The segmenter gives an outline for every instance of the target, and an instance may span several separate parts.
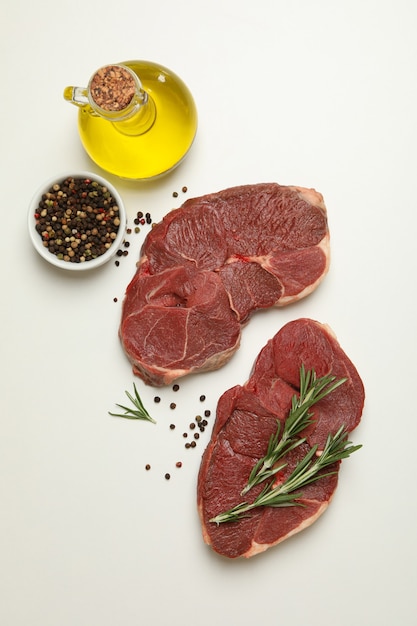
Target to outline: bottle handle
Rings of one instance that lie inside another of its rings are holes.
[[[80,87],[74,86],[69,86],[64,89],[64,99],[69,102],[79,107],[83,107],[89,104],[88,92],[87,88]]]

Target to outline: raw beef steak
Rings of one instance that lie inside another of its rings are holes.
[[[271,183],[236,187],[187,201],[178,209],[172,210],[148,235],[143,245],[136,273],[126,290],[119,333],[123,347],[132,364],[134,373],[150,385],[161,386],[189,373],[216,369],[225,363],[239,347],[241,329],[256,309],[287,305],[311,293],[327,273],[329,264],[329,234],[323,197],[314,190]]]
[[[210,442],[204,453],[199,473],[197,498],[204,539],[215,551],[227,557],[251,557],[282,541],[309,526],[325,511],[337,486],[338,473],[324,477],[304,488],[300,500],[304,506],[293,506],[282,508],[265,507],[252,510],[247,517],[235,522],[227,522],[217,525],[209,520],[245,500],[252,503],[266,483],[253,487],[244,497],[240,495],[256,462],[266,454],[269,439],[276,429],[276,419],[284,422],[290,409],[292,396],[299,391],[299,370],[303,363],[306,370],[314,369],[318,377],[331,374],[338,379],[347,377],[347,381],[313,407],[314,421],[300,436],[306,437],[306,442],[288,453],[283,459],[288,465],[276,475],[277,484],[283,481],[315,443],[321,451],[329,434],[335,435],[341,425],[350,433],[359,423],[364,405],[364,388],[356,369],[339,345],[331,330],[326,326],[309,319],[299,319],[285,325],[267,344],[259,354],[249,379],[245,385],[232,387],[222,395],[218,403],[216,419]],[[340,462],[323,471],[338,471]]]

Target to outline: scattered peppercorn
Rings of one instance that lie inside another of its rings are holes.
[[[171,478],[170,474],[168,473],[165,474],[165,479],[168,480]]]
[[[193,441],[190,443],[190,447],[194,448],[196,447],[196,443],[197,442]]]
[[[180,387],[179,388],[179,384],[174,384],[173,386],[173,390],[174,392],[178,391]]]
[[[117,267],[120,265],[120,262],[117,260],[116,259],[115,264]]]
[[[204,414],[207,418],[208,417],[211,415],[211,411],[209,410],[205,410]]]
[[[156,396],[155,395],[154,400],[155,403],[159,403],[161,400],[162,399],[158,396]]]
[[[151,465],[150,464],[146,464],[145,468],[148,472],[151,468]]]
[[[115,296],[113,299],[114,302],[117,302],[118,300],[117,296],[116,298]]]
[[[175,429],[175,424],[170,424],[170,429],[173,430]]]
[[[202,419],[201,415],[197,415],[195,418],[195,421],[198,423],[202,421]]]
[[[182,467],[182,463],[183,462],[179,461],[176,463],[176,467],[178,468],[181,468]]]
[[[187,442],[185,445],[185,448],[188,449],[191,447],[191,444]]]
[[[172,410],[176,408],[176,404],[173,402],[171,403],[170,404],[170,409],[172,409]]]
[[[178,194],[175,190],[172,195],[173,195],[174,198],[178,197]]]
[[[188,433],[184,432],[183,435],[184,438],[187,438],[188,437]]]
[[[194,428],[195,430],[196,424],[193,422],[192,422],[189,424],[189,428],[193,430]]]
[[[35,227],[43,242],[44,247],[58,258],[64,261],[74,263],[81,263],[90,261],[104,254],[111,246],[116,238],[120,225],[119,207],[107,187],[96,181],[81,177],[67,177],[62,182],[52,185],[48,191],[43,194],[34,215],[36,222]]]
[[[201,395],[200,397],[200,401],[202,402],[205,401],[206,397],[205,395]]]
[[[188,188],[185,186],[182,187],[182,192],[185,193],[188,191]]]
[[[200,437],[199,433],[195,433],[194,435],[194,439],[199,439],[199,435]]]

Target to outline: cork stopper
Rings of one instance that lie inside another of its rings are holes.
[[[108,65],[98,70],[93,76],[90,82],[90,95],[95,104],[102,109],[108,111],[120,111],[126,108],[132,100],[136,92],[136,82],[130,71],[123,67],[118,65]]]

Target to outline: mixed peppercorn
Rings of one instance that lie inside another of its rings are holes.
[[[120,225],[119,208],[115,199],[110,192],[107,187],[98,182],[87,178],[67,177],[64,181],[55,184],[42,196],[34,216],[36,221],[36,230],[42,239],[44,247],[58,258],[64,261],[74,263],[81,263],[90,261],[102,255],[110,248],[117,236]]]

